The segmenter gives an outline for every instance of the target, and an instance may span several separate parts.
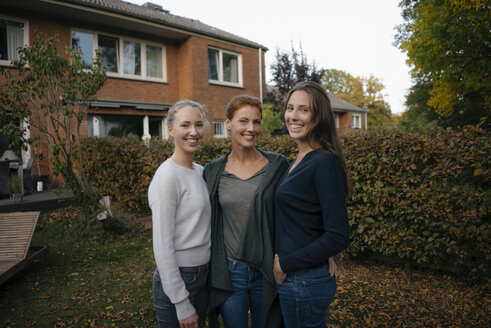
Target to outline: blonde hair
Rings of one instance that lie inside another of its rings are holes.
[[[202,105],[196,102],[186,99],[185,99],[175,103],[168,111],[167,120],[167,124],[168,126],[172,126],[175,116],[178,110],[184,107],[188,106],[196,108],[200,113],[203,119],[205,120],[205,115],[204,110]]]

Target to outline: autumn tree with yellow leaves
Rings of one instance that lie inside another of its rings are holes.
[[[436,112],[442,126],[461,126],[467,124],[479,124],[486,129],[490,129],[491,92],[491,6],[489,1],[483,0],[402,0],[399,5],[402,9],[404,23],[398,26],[395,44],[408,55],[408,63],[412,68],[413,86],[409,92],[409,98],[415,92],[422,89],[423,83],[428,89],[428,97],[418,97],[426,103],[410,103],[409,110],[427,108]]]
[[[367,77],[354,76],[347,72],[335,69],[323,69],[322,74],[321,83],[326,90],[335,96],[351,103],[357,106],[368,110],[368,127],[374,129],[391,127],[394,123],[389,103],[385,100],[385,87],[381,80],[371,75]]]

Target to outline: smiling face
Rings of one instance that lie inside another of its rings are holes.
[[[197,108],[190,106],[186,106],[181,108],[176,112],[171,126],[168,127],[169,135],[173,137],[176,149],[187,153],[194,153],[203,137],[205,132],[204,123],[204,119],[200,112]]]
[[[308,142],[308,134],[312,127],[313,123],[313,111],[311,105],[311,100],[309,94],[302,90],[297,90],[292,93],[288,101],[284,114],[284,121],[291,137],[298,142]]]
[[[250,148],[254,147],[255,143],[261,132],[261,122],[262,118],[259,108],[249,105],[245,105],[234,112],[232,118],[226,120],[226,126],[229,131],[233,146],[240,146],[246,148]]]

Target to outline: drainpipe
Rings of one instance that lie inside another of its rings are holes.
[[[258,49],[259,63],[259,89],[261,104],[263,101],[263,85],[262,66],[262,48],[260,48]]]

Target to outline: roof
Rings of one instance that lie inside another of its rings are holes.
[[[328,97],[329,97],[331,103],[331,107],[334,112],[368,112],[368,110],[357,106],[350,103],[349,102],[328,93]]]
[[[93,8],[111,13],[115,13],[148,21],[183,30],[189,32],[198,34],[243,45],[255,48],[261,48],[266,52],[268,48],[260,44],[200,22],[201,21],[175,15],[152,4],[148,7],[141,6],[123,1],[119,0],[59,0],[56,2],[65,2]],[[156,7],[156,9],[151,9]]]

